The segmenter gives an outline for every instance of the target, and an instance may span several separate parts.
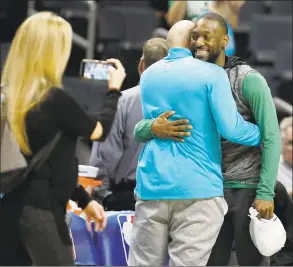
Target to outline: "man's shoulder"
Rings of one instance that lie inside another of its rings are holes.
[[[131,102],[135,101],[136,99],[140,99],[140,87],[138,84],[137,86],[127,89],[123,91],[122,90],[122,95],[119,100],[119,105],[127,105]]]
[[[245,79],[249,74],[253,74],[253,76],[257,76],[262,77],[262,74],[256,69],[252,66],[246,63],[245,64],[241,64],[226,68],[224,69],[228,72],[234,71],[237,72],[238,76],[240,74],[245,74],[244,77]]]
[[[139,95],[140,95],[140,87],[138,84],[137,86],[127,89],[123,91],[122,92],[122,96],[119,98],[124,100],[135,97]]]
[[[246,69],[244,66],[237,72],[242,73],[243,81],[242,86],[242,90],[246,84],[250,84],[250,85],[254,84],[257,85],[258,88],[253,88],[256,86],[250,86],[249,85],[248,90],[256,91],[258,92],[263,90],[257,90],[255,89],[267,88],[268,85],[266,80],[264,76],[257,70],[247,65]]]
[[[141,102],[140,91],[140,87],[139,85],[132,88],[123,91],[118,103],[118,107],[117,116],[121,117],[125,124],[125,132],[129,132],[130,131],[132,135],[133,133],[132,125],[134,126],[138,121],[142,119],[142,111]],[[136,123],[133,125],[134,121]]]
[[[189,57],[184,60],[186,61],[179,61],[179,64],[181,64],[187,68],[192,67],[196,73],[201,72],[206,73],[204,72],[214,71],[223,72],[223,69],[217,65],[213,63],[211,63],[191,57]]]
[[[236,65],[230,68],[226,68],[225,71],[230,74],[229,75],[230,78],[234,76],[234,77],[241,78],[243,82],[242,84],[243,86],[246,82],[251,81],[265,82],[265,79],[263,75],[256,69],[248,64],[243,64],[241,65]]]

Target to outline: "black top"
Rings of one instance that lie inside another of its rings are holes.
[[[276,183],[275,192],[274,205],[275,209],[274,212],[279,219],[282,223],[286,231],[287,236],[285,246],[281,250],[271,257],[270,266],[292,266],[293,236],[293,222],[292,218],[293,206],[292,200],[288,194],[287,190],[281,183],[277,181]]]
[[[83,137],[89,139],[96,126],[97,121],[100,121],[103,127],[103,135],[101,140],[104,140],[110,130],[115,115],[117,103],[121,93],[117,91],[112,91],[108,92],[100,112],[95,116],[88,115],[74,99],[64,91],[60,89],[52,89],[48,95],[42,103],[27,114],[26,121],[27,132],[30,146],[33,154],[40,150],[46,143],[53,139],[59,129],[64,133],[44,166],[35,173],[31,173],[28,178],[26,183],[22,186],[24,194],[20,194],[23,196],[23,203],[35,206],[41,208],[51,208],[52,204],[60,204],[64,211],[69,198],[78,202],[80,207],[84,208],[90,200],[89,196],[82,187],[77,186],[78,170],[78,165],[75,150],[78,137]]]

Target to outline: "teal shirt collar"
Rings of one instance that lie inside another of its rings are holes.
[[[175,59],[188,57],[193,55],[192,54],[190,50],[186,48],[170,48],[168,52],[168,56],[164,59]]]

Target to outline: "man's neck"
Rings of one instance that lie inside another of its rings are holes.
[[[225,54],[221,55],[220,55],[217,59],[215,63],[216,64],[221,67],[223,68],[225,64],[226,59]]]

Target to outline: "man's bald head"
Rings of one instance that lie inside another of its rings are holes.
[[[190,48],[191,33],[194,27],[194,23],[185,19],[174,24],[171,29],[170,29],[167,37],[168,45],[171,48],[177,47]]]

